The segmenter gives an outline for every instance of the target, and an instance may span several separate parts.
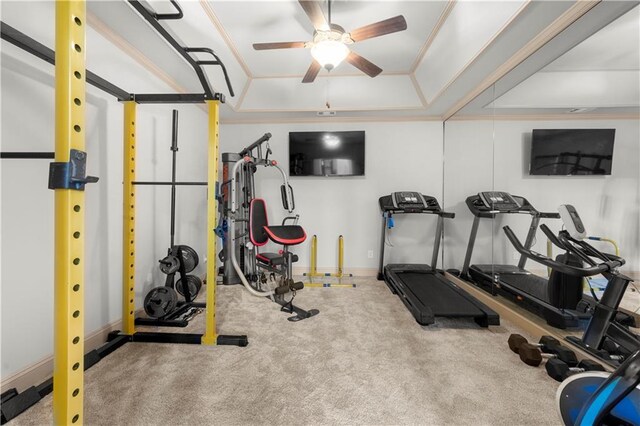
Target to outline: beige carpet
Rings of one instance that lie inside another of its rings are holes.
[[[218,287],[218,321],[220,334],[248,334],[250,344],[246,348],[128,343],[85,373],[85,423],[102,425],[249,424],[421,424],[445,425],[487,424],[520,425],[560,424],[554,401],[557,383],[547,377],[544,369],[525,366],[506,344],[509,333],[517,330],[509,323],[486,331],[472,323],[453,321],[423,329],[416,323],[397,296],[391,294],[385,285],[372,279],[358,279],[358,288],[306,288],[295,299],[304,308],[320,308],[320,316],[296,323],[289,322],[276,304],[249,295],[240,286]],[[11,425],[50,424],[52,419],[51,396],[41,402],[13,421]],[[202,329],[203,317],[194,320],[193,328]]]

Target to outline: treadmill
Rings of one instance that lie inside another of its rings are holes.
[[[480,264],[470,265],[480,219],[492,219],[501,214],[524,214],[532,217],[524,247],[528,250],[533,246],[540,219],[560,219],[560,214],[555,212],[547,213],[537,211],[526,198],[512,195],[506,192],[488,191],[466,198],[466,204],[475,217],[472,227],[461,276],[465,279],[472,281],[482,289],[494,295],[500,295],[521,304],[528,310],[545,319],[549,325],[561,329],[578,326],[580,320],[591,318],[589,314],[575,310],[582,297],[582,279],[553,271],[548,279],[533,274],[525,269],[527,259],[526,255],[521,255],[518,265]],[[560,258],[564,263],[575,263],[570,258]]]
[[[380,258],[378,280],[384,280],[391,291],[397,294],[420,325],[429,325],[434,323],[436,317],[454,317],[471,318],[482,327],[500,324],[499,315],[488,307],[445,278],[441,271],[436,270],[439,248],[443,233],[444,218],[454,218],[454,213],[443,212],[436,198],[415,192],[396,192],[379,198],[379,205],[383,215]],[[424,264],[390,264],[383,267],[386,235],[387,229],[391,227],[393,214],[433,214],[438,216],[431,266]]]

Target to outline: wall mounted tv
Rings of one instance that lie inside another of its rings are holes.
[[[365,172],[365,131],[341,131],[339,132],[289,132],[289,176],[363,176]]]
[[[532,134],[530,167],[529,175],[611,175],[615,129],[534,129]]]

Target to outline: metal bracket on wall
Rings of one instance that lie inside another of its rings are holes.
[[[48,189],[71,189],[83,191],[85,184],[98,182],[99,178],[92,176],[86,176],[86,160],[87,156],[86,152],[74,149],[70,149],[70,161],[66,162],[54,162],[50,163]]]

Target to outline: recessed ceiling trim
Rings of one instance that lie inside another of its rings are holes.
[[[348,112],[359,111],[405,111],[413,111],[424,110],[423,106],[394,106],[392,107],[368,107],[365,109],[361,107],[347,108],[349,107],[337,108],[330,108],[331,111],[341,112],[342,111]],[[260,113],[283,112],[317,112],[319,108],[307,108],[285,109],[267,109],[257,108],[255,109],[245,109],[239,110],[239,112]]]
[[[289,79],[294,78],[301,79],[305,76],[302,74],[291,74],[289,75],[283,74],[281,75],[257,76],[251,78],[255,80],[284,79],[289,78]],[[316,78],[325,78],[348,77],[361,77],[364,75],[361,73],[336,73],[330,72],[328,73],[319,74]],[[378,75],[383,76],[409,76],[410,74],[406,72],[402,71],[384,72],[384,71]]]
[[[251,78],[247,78],[241,94],[240,95],[238,100],[236,104],[236,109],[233,111],[240,111],[246,95],[253,80]]]
[[[338,116],[328,117],[323,117],[311,116],[313,117],[295,118],[275,118],[253,119],[221,119],[220,124],[278,124],[301,123],[348,123],[371,122],[426,122],[441,121],[441,117],[437,116],[409,116],[387,117],[342,117]]]
[[[498,37],[514,23],[517,19],[531,4],[533,0],[527,0],[505,23],[482,47],[439,91],[428,101],[431,105],[437,99],[444,94],[455,81],[484,54],[485,51],[496,41]]]
[[[424,109],[426,109],[429,105],[416,78],[414,73],[411,73],[409,77],[410,77],[411,82],[417,94]]]
[[[410,73],[414,74],[416,70],[424,58],[428,50],[431,45],[453,9],[456,3],[456,0],[449,0],[449,1],[439,18],[431,33],[423,45],[418,54],[413,64],[410,69]]]
[[[145,55],[139,50],[122,37],[114,32],[103,22],[92,13],[87,10],[86,15],[88,25],[119,49],[137,62],[144,68],[161,80],[178,93],[187,93],[186,89],[178,83]]]
[[[604,113],[576,114],[574,113],[558,113],[554,114],[521,114],[481,115],[453,116],[447,121],[540,121],[549,120],[553,121],[566,120],[640,120],[640,114],[632,113],[625,114],[615,113],[608,114]]]
[[[442,116],[444,122],[449,119],[466,105],[523,61],[541,47],[553,38],[598,4],[601,0],[582,0],[578,1],[524,46],[509,59],[497,68],[488,76],[474,89],[461,99]]]
[[[250,70],[248,66],[244,61],[238,51],[230,37],[217,17],[211,7],[208,3],[208,0],[200,0],[201,7],[202,7],[210,21],[222,37],[225,43],[232,53],[246,74],[247,78],[253,78],[253,75]]]

